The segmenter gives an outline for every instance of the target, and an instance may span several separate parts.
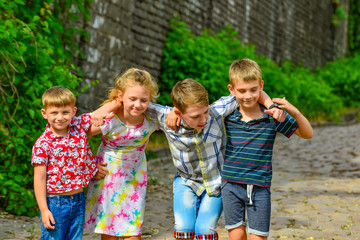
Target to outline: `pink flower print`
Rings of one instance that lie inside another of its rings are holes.
[[[125,175],[123,171],[121,170],[123,169],[120,169],[112,176],[117,177],[121,177],[119,178],[124,177],[125,177]]]
[[[98,201],[100,205],[101,204],[102,204],[104,200],[104,194],[101,194]]]
[[[136,192],[132,195],[131,195],[130,199],[132,200],[130,201],[136,202],[137,202],[137,201],[139,197],[137,193]]]
[[[96,219],[94,217],[92,213],[90,216],[90,218],[87,222],[87,224],[89,224],[94,223]]]
[[[140,187],[146,187],[147,183],[147,181],[144,181],[140,183],[139,186]]]
[[[115,216],[119,218],[123,217],[121,218],[127,218],[130,216],[128,214],[124,213],[124,212],[123,208],[120,213],[116,215]]]
[[[110,182],[106,184],[105,185],[104,187],[108,189],[109,188],[113,188],[113,182]]]

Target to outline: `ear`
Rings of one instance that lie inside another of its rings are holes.
[[[122,91],[118,90],[118,98],[121,103],[123,100],[123,95]]]
[[[178,118],[182,119],[182,114],[180,110],[175,107],[174,108],[174,112]]]
[[[227,86],[231,94],[235,96],[236,95],[233,88],[231,84],[228,84]]]
[[[264,81],[262,79],[260,85],[261,90],[263,90],[264,85]]]
[[[72,117],[74,117],[77,111],[77,107],[73,107],[73,110]]]
[[[47,120],[46,110],[45,109],[41,109],[41,113],[45,120],[46,118]]]

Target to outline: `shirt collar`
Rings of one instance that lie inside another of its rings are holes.
[[[267,110],[267,108],[261,104],[259,104],[261,109],[262,109],[263,112],[263,116],[260,118],[254,119],[249,122],[256,122],[254,121],[258,122],[264,119],[266,119],[272,117],[268,114],[263,111]],[[234,112],[234,116],[236,120],[241,121],[242,114],[241,113],[239,110],[239,107],[237,107]]]

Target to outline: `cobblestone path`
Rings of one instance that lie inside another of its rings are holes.
[[[289,140],[281,136],[277,137],[273,161],[272,206],[271,233],[269,239],[283,239],[348,240],[360,240],[360,123],[348,126],[316,127],[313,139],[305,140],[295,136]],[[173,239],[172,188],[172,178],[174,174],[174,168],[171,161],[168,157],[170,155],[165,148],[163,158],[149,161],[149,184],[143,235],[143,239]],[[17,217],[1,212],[0,217],[0,239],[39,239],[40,235],[39,218]],[[227,233],[224,229],[224,222],[223,217],[219,221],[218,228],[220,239],[227,239]],[[84,240],[101,238],[97,235],[85,231]]]

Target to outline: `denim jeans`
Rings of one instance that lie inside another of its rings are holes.
[[[52,214],[55,220],[55,229],[46,229],[41,220],[41,239],[48,240],[66,240],[70,239],[73,240],[81,240],[83,233],[85,217],[85,196],[84,191],[70,196],[63,196],[55,195],[47,196],[47,201],[48,207]]]
[[[185,184],[183,179],[180,177],[176,177],[173,184],[174,202],[175,232],[175,238],[192,238],[196,237],[196,239],[218,239],[218,235],[216,230],[216,226],[222,212],[222,196],[208,196],[205,190],[201,196],[197,196],[191,188]]]
[[[248,232],[257,235],[265,237],[269,235],[271,208],[271,198],[270,187],[261,187],[250,185],[250,192],[248,185],[222,181],[222,192],[224,209],[225,227],[228,230],[233,229],[242,225],[246,226],[245,216],[245,212],[247,212],[248,222]]]

